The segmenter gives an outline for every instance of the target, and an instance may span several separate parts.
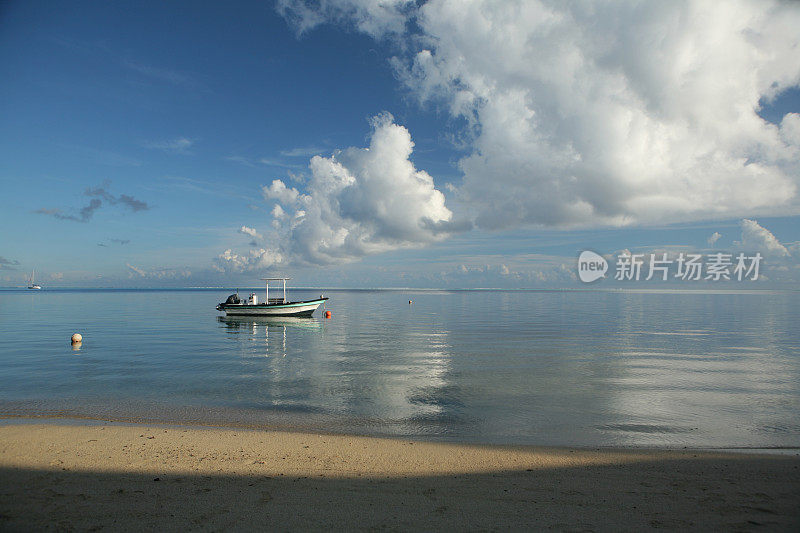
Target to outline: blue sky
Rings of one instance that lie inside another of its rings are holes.
[[[558,13],[569,29],[549,32],[542,10],[477,3],[452,15],[445,0],[420,7],[399,0],[379,7],[354,0],[315,3],[239,2],[216,6],[189,3],[5,2],[0,14],[0,286],[21,286],[32,268],[45,286],[230,286],[254,283],[265,274],[290,274],[300,286],[575,287],[574,264],[579,251],[705,251],[715,231],[714,250],[770,251],[770,281],[796,287],[800,254],[797,193],[800,126],[800,68],[789,52],[798,38],[783,26],[800,16],[798,7],[752,3],[752,26],[724,30],[718,43],[699,42],[706,14],[688,6],[697,22],[664,29],[675,41],[630,53],[643,36],[614,29],[630,20],[658,26],[664,15],[633,8],[602,11],[590,25],[582,12]],[[772,63],[753,58],[731,65],[721,50],[751,47],[745,30],[768,36],[752,46],[772,52]],[[666,68],[689,45],[697,47],[689,57],[705,70]],[[608,42],[609,34],[620,40],[595,58],[586,42]],[[577,54],[584,64],[572,70],[563,66]],[[648,54],[667,59],[662,72]],[[516,43],[514,30],[534,32]],[[558,59],[560,49],[576,52]]]

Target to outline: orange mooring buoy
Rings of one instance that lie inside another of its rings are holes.
[[[329,311],[325,311],[325,317],[326,319],[330,319],[332,315],[331,311],[327,310]]]

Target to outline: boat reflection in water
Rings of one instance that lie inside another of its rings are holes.
[[[266,356],[278,356],[285,357],[287,353],[287,330],[297,329],[311,331],[322,331],[323,327],[318,321],[310,317],[274,317],[252,316],[218,316],[217,320],[226,327],[228,333],[248,335],[245,340],[252,340],[257,355]]]

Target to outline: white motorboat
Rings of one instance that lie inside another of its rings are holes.
[[[263,303],[259,303],[258,296],[252,292],[246,300],[242,300],[237,293],[231,295],[223,302],[216,306],[217,311],[224,311],[227,316],[232,316],[293,317],[311,316],[316,309],[329,298],[323,297],[314,300],[289,302],[286,297],[286,281],[292,278],[260,278],[266,282],[266,298]],[[282,282],[283,286],[283,297],[269,298],[269,281]]]

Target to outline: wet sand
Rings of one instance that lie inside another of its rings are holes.
[[[0,424],[0,530],[304,530],[337,529],[360,530],[484,530],[539,529],[604,531],[655,529],[800,531],[800,457],[795,453],[765,455],[721,452],[480,446],[279,431],[88,424]]]

